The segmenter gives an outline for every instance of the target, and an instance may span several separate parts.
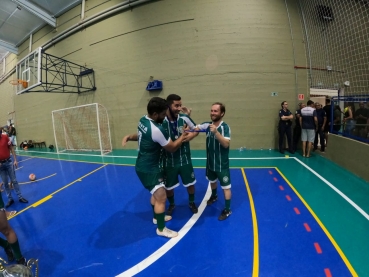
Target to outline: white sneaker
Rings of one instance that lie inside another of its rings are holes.
[[[159,229],[156,229],[156,231],[157,235],[162,236],[169,238],[177,237],[178,236],[178,232],[176,232],[165,227],[163,230],[164,231],[159,231]]]
[[[165,218],[165,222],[170,221],[172,218],[172,216],[166,215],[165,216],[164,220]],[[157,224],[157,219],[153,218],[153,224],[157,225],[155,224]]]

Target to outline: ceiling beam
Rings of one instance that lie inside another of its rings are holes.
[[[18,47],[17,47],[14,45],[5,41],[1,40],[0,41],[0,47],[6,50],[15,54],[18,54]]]
[[[37,6],[30,2],[25,0],[11,0],[16,3],[23,8],[24,8],[35,15],[43,20],[48,24],[55,28],[56,26],[56,21],[55,17],[52,16]]]

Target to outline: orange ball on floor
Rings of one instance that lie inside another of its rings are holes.
[[[33,173],[29,175],[29,179],[32,181],[34,181],[36,178],[35,173],[34,175]]]

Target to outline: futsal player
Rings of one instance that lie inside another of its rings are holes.
[[[178,176],[180,176],[184,187],[186,187],[189,198],[189,207],[192,213],[197,213],[198,209],[194,201],[195,197],[195,186],[196,180],[191,159],[190,146],[187,137],[185,142],[173,153],[166,151],[163,162],[165,177],[165,183],[168,201],[170,202],[166,214],[171,216],[175,207],[174,188],[179,187],[179,180]],[[182,105],[181,96],[174,94],[169,94],[167,100],[168,109],[164,120],[162,126],[166,130],[173,141],[177,140],[187,126],[191,129],[194,129],[196,125],[192,119],[188,115],[180,113],[183,109]],[[192,133],[193,134],[197,135],[199,133]],[[195,137],[196,136],[192,136],[191,139]]]
[[[206,178],[210,181],[212,192],[210,199],[207,201],[207,205],[211,205],[218,200],[217,191],[217,182],[219,181],[224,194],[225,202],[225,207],[218,218],[220,220],[226,220],[232,213],[230,206],[231,206],[231,179],[229,167],[229,151],[231,136],[231,130],[228,124],[227,124],[222,120],[226,112],[225,105],[219,102],[217,102],[212,105],[210,114],[211,122],[207,122],[197,125],[196,129],[202,131],[206,131],[206,147],[207,153],[206,174]]]
[[[179,234],[165,227],[165,215],[166,193],[164,181],[164,173],[161,164],[162,148],[169,152],[175,152],[181,145],[188,133],[184,133],[174,141],[171,140],[168,134],[161,125],[165,118],[168,107],[166,100],[158,97],[153,97],[149,102],[147,106],[148,115],[141,118],[138,125],[137,133],[125,136],[122,141],[123,146],[129,141],[138,141],[139,147],[139,151],[135,167],[136,173],[144,187],[152,194],[150,201],[154,211],[154,223],[157,223],[157,235],[170,238],[175,237]]]

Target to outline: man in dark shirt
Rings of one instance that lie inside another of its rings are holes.
[[[293,130],[293,151],[295,151],[297,150],[297,146],[300,140],[301,136],[301,130],[300,121],[299,119],[301,115],[301,109],[306,107],[307,106],[303,103],[299,103],[298,105],[299,109],[295,111],[295,126]]]
[[[355,134],[360,136],[361,137],[366,138],[366,126],[369,114],[368,113],[368,109],[365,108],[365,104],[364,102],[360,102],[359,105],[359,109],[355,111],[356,126],[355,130]]]
[[[316,102],[315,105],[318,123],[318,127],[317,131],[315,135],[314,146],[314,151],[317,150],[318,140],[318,134],[319,136],[321,147],[320,149],[323,154],[325,150],[325,136],[324,132],[327,119],[326,113],[324,109],[322,109],[322,107],[320,103]]]
[[[325,101],[326,105],[323,108],[324,112],[325,111],[327,119],[324,130],[324,134],[326,143],[325,142],[325,147],[327,147],[328,141],[328,132],[330,131],[331,119],[332,115],[331,106],[331,101],[328,97]]]
[[[293,117],[292,113],[287,109],[288,107],[288,103],[284,100],[281,104],[282,109],[279,112],[279,123],[278,127],[279,135],[279,149],[280,153],[284,154],[284,145],[283,147],[284,141],[284,135],[286,134],[288,142],[289,152],[294,153],[292,145],[291,130],[292,121]]]

